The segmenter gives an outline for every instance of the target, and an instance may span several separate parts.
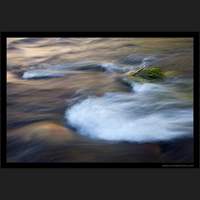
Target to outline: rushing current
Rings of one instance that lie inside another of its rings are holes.
[[[11,160],[23,161],[29,160],[30,154],[37,161],[42,159],[46,161],[52,156],[56,161],[79,161],[73,152],[65,158],[67,150],[65,145],[80,145],[79,153],[83,155],[82,145],[86,144],[93,147],[94,156],[80,157],[85,161],[95,161],[115,158],[112,153],[102,158],[99,153],[99,147],[94,147],[101,144],[116,151],[117,144],[121,152],[126,152],[127,162],[131,157],[129,144],[142,145],[149,144],[154,145],[164,143],[171,144],[175,141],[181,141],[183,152],[188,151],[193,135],[193,61],[192,40],[184,38],[165,39],[159,38],[16,38],[8,39],[7,82],[8,98],[8,141],[11,149],[8,155]],[[147,68],[153,66],[160,67],[167,77],[163,80],[156,82],[141,82],[127,80],[127,73],[143,67]],[[38,152],[43,152],[42,158],[37,156]],[[166,154],[170,162],[173,156]],[[59,152],[54,151],[58,144]],[[144,154],[140,160],[145,159]],[[185,159],[192,160],[190,156]],[[54,148],[51,153],[52,143]],[[156,157],[156,162],[161,158]],[[15,147],[19,150],[14,151]],[[41,142],[45,144],[40,146]],[[124,142],[128,142],[127,146]]]
[[[178,137],[191,136],[192,130],[192,125],[193,117],[192,110],[187,102],[182,102],[174,97],[170,92],[170,89],[165,86],[153,84],[135,84],[134,94],[118,93],[107,93],[100,97],[89,97],[81,102],[76,104],[66,111],[65,117],[72,126],[78,129],[79,133],[95,138],[117,141],[132,141],[141,142],[172,139]],[[165,102],[159,101],[158,98],[164,98],[169,99]]]

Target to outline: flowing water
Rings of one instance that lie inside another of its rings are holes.
[[[117,162],[193,162],[193,41],[189,38],[9,38],[7,44],[7,128],[8,148],[7,157],[10,162]],[[139,82],[127,80],[126,72],[149,66],[159,66],[167,76],[163,81],[155,82]]]

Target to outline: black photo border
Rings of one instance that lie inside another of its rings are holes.
[[[1,167],[4,168],[199,168],[199,32],[1,32],[0,37],[1,47],[0,45],[1,63],[0,71],[1,73],[1,138]],[[7,64],[7,48],[6,39],[9,37],[136,37],[141,38],[145,37],[150,38],[193,38],[193,73],[194,83],[193,92],[194,96],[193,105],[193,112],[194,120],[193,124],[194,129],[193,133],[194,145],[194,162],[190,163],[151,163],[143,162],[137,163],[129,162],[131,163],[113,162],[114,163],[106,162],[107,163],[99,162],[83,162],[52,163],[46,163],[16,162],[7,162],[7,110],[6,112],[7,104],[6,78]]]

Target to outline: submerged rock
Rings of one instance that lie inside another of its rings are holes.
[[[44,121],[46,122],[40,122],[27,125],[21,128],[16,129],[10,132],[9,135],[10,136],[18,137],[27,142],[34,140],[44,141],[44,142],[57,144],[58,143],[64,143],[72,141],[76,139],[76,137],[72,130],[71,130],[60,125],[56,123],[52,122]]]

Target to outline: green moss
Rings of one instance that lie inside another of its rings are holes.
[[[162,79],[164,78],[164,74],[159,67],[150,67],[152,68],[147,68],[143,70],[139,73],[138,72],[138,76],[139,76],[145,79],[156,80],[154,79],[158,80],[156,79]]]
[[[163,79],[164,77],[165,79],[165,73],[161,71],[162,70],[158,67],[148,67],[150,68],[145,68],[138,72],[136,71],[137,72],[132,71],[127,74],[128,75],[128,79],[140,82],[153,81],[159,81]]]

